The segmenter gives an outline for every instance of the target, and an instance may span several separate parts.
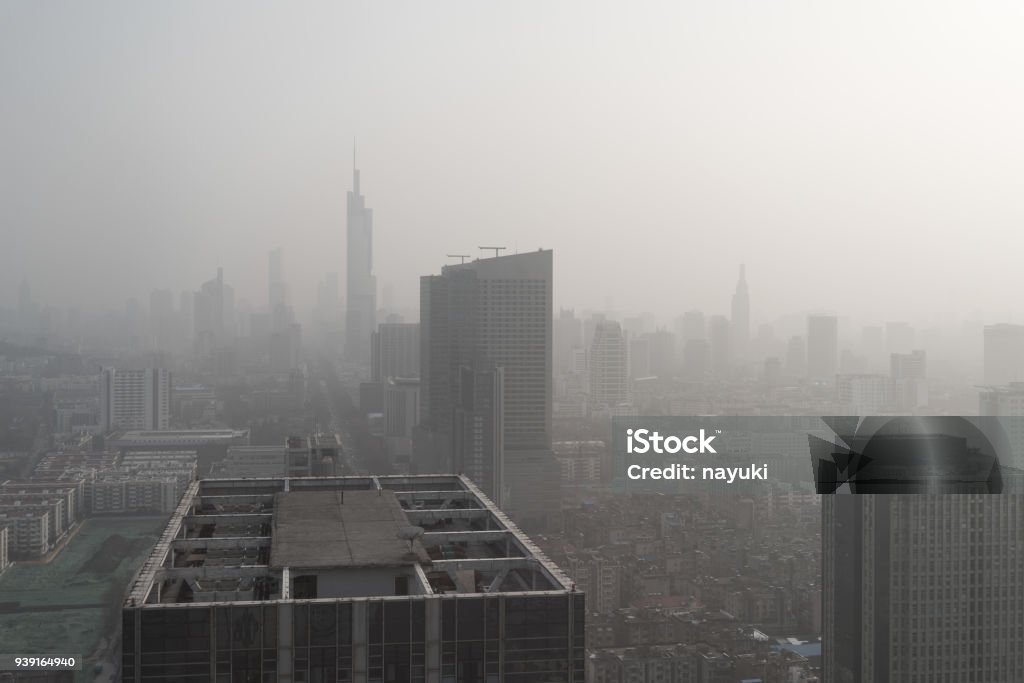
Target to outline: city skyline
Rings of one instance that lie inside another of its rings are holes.
[[[294,302],[310,302],[322,273],[343,271],[345,200],[338,188],[352,187],[347,154],[355,137],[378,215],[377,275],[404,308],[416,302],[415,273],[426,272],[447,253],[476,253],[476,245],[496,244],[524,252],[543,246],[563,255],[555,305],[641,311],[656,293],[684,292],[686,308],[726,314],[737,262],[758,285],[760,315],[828,308],[861,318],[906,319],[918,312],[1020,322],[1011,276],[1024,208],[1013,182],[1021,140],[1016,75],[1023,60],[1015,44],[1021,19],[1009,5],[935,7],[909,3],[899,11],[854,6],[831,13],[795,0],[763,6],[653,3],[641,8],[565,3],[540,24],[526,7],[485,10],[458,3],[442,8],[312,5],[300,13],[269,5],[212,7],[187,3],[164,9],[114,2],[53,13],[33,3],[7,3],[0,24],[5,158],[2,165],[0,291],[12,292],[28,276],[39,299],[63,306],[146,297],[150,288],[181,290],[221,266],[251,303],[264,300],[263,253],[282,245],[295,265]],[[626,240],[655,245],[620,268]],[[838,277],[832,263],[838,256],[857,277]],[[656,297],[657,315],[670,316],[668,297]],[[75,258],[46,259],[51,243]],[[741,12],[755,12],[756,23],[736,21]],[[600,273],[623,272],[612,284]]]
[[[290,303],[289,253],[278,247],[265,256],[270,266],[264,273],[264,293],[273,290],[277,301],[273,306],[253,304],[236,296],[232,280],[219,268],[215,277],[196,288],[189,288],[179,293],[159,289],[151,291],[148,304],[131,299],[123,311],[92,315],[75,310],[56,311],[36,299],[30,283],[23,281],[17,293],[18,303],[15,311],[0,310],[0,339],[9,343],[92,352],[109,344],[138,354],[182,350],[188,346],[206,353],[228,346],[234,338],[274,333],[274,364],[297,364],[300,355],[303,328],[311,341],[347,345],[338,335],[348,327],[343,323],[347,306],[329,272],[320,282],[316,306],[297,310]],[[1008,361],[998,361],[992,334],[1021,327],[1007,322],[949,321],[943,326],[921,325],[898,319],[865,325],[847,316],[821,313],[795,314],[765,322],[759,312],[760,282],[753,282],[754,306],[750,305],[745,266],[741,264],[741,279],[737,285],[730,317],[691,309],[667,319],[648,313],[635,314],[575,307],[558,309],[578,316],[578,322],[612,320],[622,325],[630,352],[642,347],[650,352],[651,334],[667,334],[676,338],[676,362],[686,365],[685,346],[690,342],[695,359],[702,354],[718,376],[728,367],[744,367],[757,373],[763,360],[776,358],[782,366],[792,365],[796,355],[807,361],[810,322],[828,319],[833,328],[828,337],[836,358],[827,361],[822,376],[871,372],[887,374],[890,354],[926,350],[936,376],[976,384],[996,384],[984,363],[1020,362],[1009,347],[1001,353]],[[391,323],[415,324],[420,315],[417,308],[377,309],[375,319]],[[739,356],[735,347],[733,319],[750,319],[746,359]],[[357,364],[370,367],[372,332],[364,335],[366,355]],[[464,265],[485,264],[495,256],[482,256]],[[581,348],[588,351],[592,332],[587,335]],[[788,369],[790,375],[804,376],[795,366]],[[554,291],[558,291],[558,276],[553,274]],[[698,339],[692,338],[698,326],[703,329]]]
[[[1024,681],[1024,504],[1024,309],[1016,290],[1024,239],[1023,9],[1008,0],[970,4],[717,0],[393,3],[9,0],[0,4],[0,428],[0,640],[9,652],[68,657],[46,680],[421,683],[936,683]]]

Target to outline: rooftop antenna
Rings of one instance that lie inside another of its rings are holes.
[[[499,251],[507,249],[507,247],[501,246],[479,246],[478,249],[483,250],[494,250],[494,258],[497,258],[499,255]]]
[[[463,265],[467,258],[471,258],[471,255],[461,254],[447,254],[446,256],[449,258],[460,258]]]
[[[399,539],[407,541],[409,545],[409,550],[413,552],[414,546],[414,542],[424,534],[424,528],[417,526],[407,526],[399,529],[396,535]]]

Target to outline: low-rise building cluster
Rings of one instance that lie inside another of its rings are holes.
[[[760,495],[742,498],[704,493],[687,496],[627,495],[596,487],[579,489],[566,496],[562,534],[542,537],[539,542],[587,596],[588,681],[611,683],[686,683],[690,681],[811,683],[820,677],[821,594],[820,589],[820,508],[815,496],[781,486],[765,486]]]
[[[82,517],[82,482],[30,481],[8,481],[0,483],[0,526],[7,526],[6,553],[9,560],[31,560],[43,557],[53,550],[73,529]]]

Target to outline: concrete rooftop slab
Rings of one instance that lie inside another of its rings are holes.
[[[408,543],[398,537],[398,531],[410,525],[394,493],[388,490],[296,491],[277,493],[274,499],[274,527],[272,535],[270,565],[274,568],[290,567],[305,568],[394,566],[416,564],[419,560],[418,553],[410,551]]]

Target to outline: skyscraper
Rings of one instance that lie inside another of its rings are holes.
[[[103,369],[100,376],[100,428],[104,434],[114,429],[133,430],[167,430],[170,426],[171,374],[165,369],[153,368],[133,369],[117,369],[108,367]]]
[[[569,372],[572,364],[572,356],[574,350],[582,347],[583,341],[583,321],[575,317],[575,311],[571,309],[561,309],[559,317],[554,320],[553,338],[554,350],[554,367],[556,375],[561,375]]]
[[[838,365],[838,344],[837,321],[836,316],[820,315],[809,315],[807,321],[808,326],[807,343],[807,377],[812,381],[830,383],[834,383]]]
[[[823,646],[825,683],[890,683],[909,681],[1024,681],[1024,577],[1019,570],[1024,562],[1024,497],[1009,494],[881,495],[841,495],[823,495]]]
[[[750,308],[747,283],[745,279],[745,266],[740,264],[739,278],[731,303],[731,311],[730,328],[734,362],[741,365],[747,361],[750,338]]]
[[[979,416],[995,416],[1019,418],[1024,415],[1024,383],[1017,382],[1004,386],[991,386],[983,388],[979,393]],[[1011,447],[1015,457],[1013,462],[1007,463],[1017,468],[1024,470],[1024,419],[1012,419],[1001,422],[1010,441]]]
[[[477,482],[490,495],[515,511],[522,509],[529,491],[513,492],[508,470],[528,461],[546,463],[544,452],[554,467],[558,467],[550,453],[552,409],[552,251],[540,251],[483,259],[444,267],[441,274],[421,277],[420,348],[422,438],[418,440],[415,457],[418,471],[460,472],[475,466],[483,479]],[[547,482],[534,483],[534,490],[541,490]]]
[[[376,279],[373,273],[373,218],[372,209],[367,208],[360,187],[360,174],[353,155],[353,190],[349,191],[347,197],[346,312],[345,355],[349,360],[369,367],[371,362],[371,336],[376,327]]]
[[[420,333],[419,323],[381,323],[373,334],[372,351],[372,369],[371,378],[373,382],[385,382],[390,378],[416,378],[420,376]]]
[[[628,401],[628,370],[626,341],[618,322],[610,321],[600,321],[595,328],[593,341],[590,348],[589,370],[590,374],[590,410],[610,409]]]
[[[223,269],[218,267],[216,278],[203,284],[199,291],[195,293],[193,309],[195,345],[198,353],[206,354],[234,339],[235,314],[234,309],[234,290],[224,282]]]
[[[894,408],[898,411],[910,414],[928,405],[927,362],[927,356],[925,350],[915,350],[910,353],[892,353],[891,358],[891,368],[892,396],[894,404]]]
[[[1008,324],[985,325],[984,332],[984,382],[990,385],[1003,385],[1024,380],[1024,326]]]

